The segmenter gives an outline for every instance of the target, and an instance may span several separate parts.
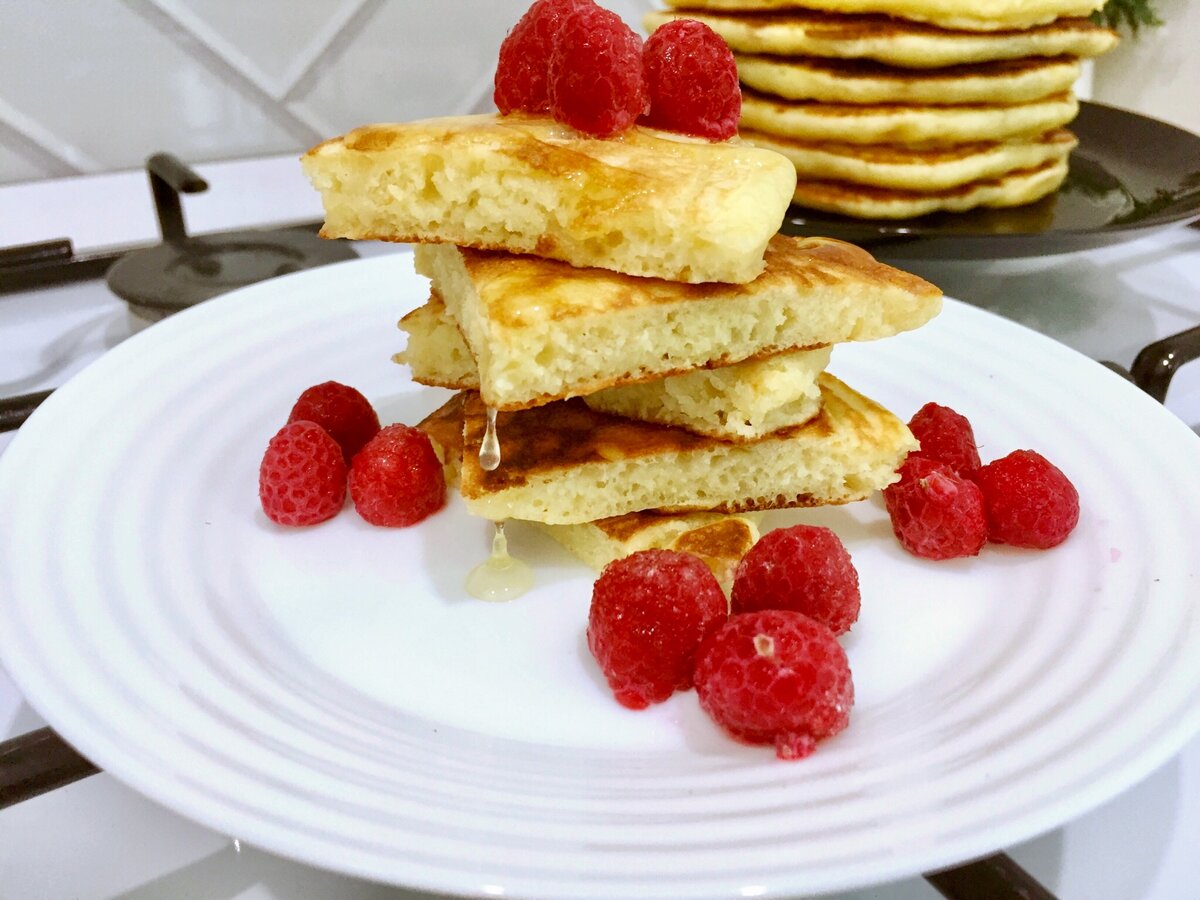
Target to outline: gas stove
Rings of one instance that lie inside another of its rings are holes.
[[[14,248],[0,255],[0,426],[16,427],[46,393],[155,318],[247,281],[349,256],[406,251],[388,246],[323,244],[312,236],[318,206],[290,158],[206,167],[198,173],[165,156],[150,162],[150,189],[136,173],[0,189],[0,207],[35,213],[2,217],[0,244]],[[0,896],[21,897],[410,897],[422,896],[323,872],[244,846],[235,836],[219,835],[163,810],[101,773],[0,810]],[[1126,372],[1200,434],[1200,366],[1183,365],[1200,354],[1200,230],[1177,228],[1103,251],[1015,261],[892,261],[940,285],[947,294],[1007,316]],[[1200,839],[1200,744],[1199,738],[1145,782],[1061,829],[1008,851],[1044,887],[1064,898],[1180,898],[1193,896],[1200,866],[1192,851]],[[842,896],[891,900],[969,895],[951,873]],[[0,670],[0,742],[45,725]],[[114,195],[137,215],[123,215],[107,240],[103,229]],[[178,193],[193,193],[206,181],[213,183],[212,197],[184,200],[196,239],[188,233]],[[0,432],[0,453],[12,437]]]

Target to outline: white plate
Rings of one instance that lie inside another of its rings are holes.
[[[990,852],[1056,826],[1107,799],[1162,764],[1200,725],[1200,590],[1195,535],[1200,532],[1200,440],[1133,387],[1058,343],[953,301],[934,323],[910,335],[836,350],[832,370],[905,417],[932,398],[972,416],[986,460],[1028,445],[1065,468],[1084,498],[1081,525],[1065,545],[1047,554],[988,547],[980,558],[937,565],[907,557],[892,540],[880,503],[777,516],[830,523],[846,541],[862,576],[863,617],[845,641],[859,696],[850,729],[798,764],[728,741],[702,716],[690,691],[646,712],[627,712],[610,699],[583,645],[591,574],[546,540],[514,529],[515,551],[537,565],[538,588],[515,604],[484,604],[464,597],[464,573],[486,554],[488,527],[457,504],[412,530],[372,529],[349,510],[318,528],[288,531],[269,525],[257,507],[259,454],[304,386],[331,378],[359,386],[389,420],[414,421],[441,401],[441,392],[416,386],[388,358],[403,343],[394,320],[427,294],[405,254],[284,277],[207,303],[128,340],[54,395],[23,429],[0,461],[0,652],[13,677],[43,715],[98,765],[164,805],[243,840],[318,865],[414,887],[478,895],[546,897],[693,897],[809,894],[890,880]]]

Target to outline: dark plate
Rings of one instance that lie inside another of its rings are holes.
[[[1077,119],[1069,126],[1081,142],[1071,156],[1068,177],[1057,193],[1026,207],[958,213],[938,213],[907,220],[861,220],[792,206],[781,229],[787,234],[834,236],[878,251],[892,258],[966,258],[993,259],[1054,254],[1084,250],[1130,240],[1158,228],[1200,217],[1200,137],[1177,127],[1127,111],[1097,103],[1083,102]]]

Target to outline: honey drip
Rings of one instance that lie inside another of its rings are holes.
[[[497,428],[497,410],[491,407],[487,408],[487,422],[484,436],[479,450],[479,466],[486,471],[494,471],[499,467],[501,459],[500,446]],[[502,522],[498,527],[502,529]]]
[[[490,558],[473,568],[466,578],[466,590],[472,596],[481,600],[499,602],[515,599],[528,591],[533,585],[533,571],[528,564],[509,555],[503,522],[496,522]]]

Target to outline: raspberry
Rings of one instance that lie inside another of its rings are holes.
[[[644,71],[651,107],[644,122],[650,126],[714,140],[726,140],[736,135],[741,106],[741,95],[735,59],[726,42],[708,26],[698,21],[683,19],[666,24],[656,30],[646,43],[643,54]]]
[[[769,532],[746,555],[738,565],[731,593],[731,609],[734,614],[771,609],[787,609],[802,613],[826,625],[836,634],[846,633],[858,618],[860,603],[858,574],[845,547],[833,531],[824,527],[798,525]]]
[[[924,405],[913,417],[908,426],[920,444],[919,455],[945,464],[960,476],[971,477],[979,470],[981,462],[971,425],[967,418],[947,407],[930,402]]]
[[[442,466],[427,435],[418,429],[402,424],[393,424],[384,428],[364,446],[352,461],[349,476],[349,489],[356,511],[370,524],[384,526],[406,526],[415,524],[440,509],[445,503],[445,480]]]
[[[722,624],[727,616],[726,598],[711,571],[699,558],[685,553],[663,550],[645,550],[606,565],[594,586],[587,631],[588,644],[619,704],[635,710],[666,700],[674,691],[690,689],[696,652],[703,638]]]
[[[1064,541],[1078,522],[1080,510],[1078,492],[1066,475],[1039,453],[1029,450],[1018,450],[981,468],[976,479],[982,491],[988,526],[988,536],[992,541],[1025,548],[1046,549],[1056,546]]]
[[[346,491],[346,464],[340,447],[320,425],[310,421],[296,421],[285,425],[269,442],[260,466],[259,479],[259,495],[263,511],[271,521],[281,525],[294,526],[312,525],[333,517],[343,507]]]
[[[340,446],[347,463],[380,429],[379,418],[367,399],[355,389],[332,380],[309,388],[300,395],[289,416],[288,423],[303,420],[314,422],[323,427]]]
[[[946,464],[911,454],[900,468],[901,480],[886,488],[883,493],[895,535],[905,549],[919,557],[937,560],[978,555],[988,536],[983,495],[975,483],[956,474]]]
[[[551,112],[557,120],[594,137],[610,137],[631,127],[647,109],[648,102],[642,70],[642,41],[616,14],[594,5],[582,5],[564,19],[551,56],[548,73],[548,91]]]
[[[725,625],[705,639],[698,653],[694,679],[701,707],[732,736],[749,744],[773,744],[780,759],[801,759],[813,751],[817,741],[841,732],[848,724],[854,693],[847,657],[829,628],[793,610],[767,610],[732,616]]]
[[[494,102],[501,113],[507,114],[518,110],[535,113],[547,112],[550,108],[547,84],[547,74],[554,44],[564,19],[578,7],[594,5],[591,0],[537,0],[510,31],[501,45],[495,79]]]

